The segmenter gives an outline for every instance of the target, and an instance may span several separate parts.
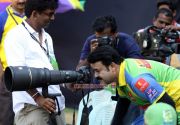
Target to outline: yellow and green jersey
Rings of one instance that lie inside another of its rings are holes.
[[[9,30],[10,30],[14,27],[19,24],[23,21],[24,18],[25,20],[25,16],[21,16],[15,12],[13,10],[11,7],[12,6],[9,6],[5,9],[7,10],[2,11],[0,14],[0,57],[3,67],[4,70],[7,67],[6,56],[4,48],[4,41],[7,34]]]
[[[124,96],[126,97],[135,103],[141,106],[151,105],[149,104],[155,103],[163,96],[165,92],[172,98],[175,103],[177,112],[180,112],[180,70],[178,70],[165,64],[150,60],[134,59],[125,59],[125,61],[121,64],[120,68],[119,77],[119,81],[118,92],[120,96]]]

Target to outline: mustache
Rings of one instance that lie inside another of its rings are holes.
[[[26,2],[18,2],[20,3],[16,3],[19,5],[25,5]]]
[[[95,78],[98,80],[102,80],[102,78],[98,77]]]

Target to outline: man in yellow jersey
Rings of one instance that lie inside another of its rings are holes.
[[[142,108],[146,110],[149,105],[159,102],[163,102],[168,104],[172,106],[177,111],[178,115],[178,121],[179,121],[178,125],[180,125],[180,97],[180,88],[179,84],[180,80],[180,70],[174,68],[159,62],[153,61],[152,60],[134,59],[130,58],[126,59],[122,59],[119,55],[114,49],[109,46],[105,46],[103,47],[99,47],[89,55],[88,60],[94,72],[96,78],[101,81],[108,84],[114,82],[118,83],[117,87],[118,93],[120,96],[121,101],[120,108],[117,115],[115,110],[115,117],[118,117],[118,122],[115,122],[111,125],[121,125],[123,118],[127,112],[128,107],[131,101]],[[137,124],[137,119],[135,125],[143,125],[141,124]],[[159,125],[161,124],[156,124]]]
[[[11,0],[12,3],[7,7],[4,11],[0,12],[0,58],[3,69],[7,66],[6,59],[6,57],[4,49],[4,40],[8,31],[12,29],[14,27],[21,23],[24,18],[25,18],[24,13],[25,4],[26,0]],[[11,93],[7,91],[3,82],[1,82],[0,87],[0,112],[1,110],[0,117],[0,124],[3,125],[11,125],[13,124],[14,112],[13,114],[12,103],[12,97]],[[3,73],[3,70],[2,71]]]
[[[10,0],[12,1],[11,5],[10,5],[5,9],[7,10],[2,11],[0,14],[0,56],[3,67],[4,70],[6,66],[7,66],[5,54],[4,49],[4,40],[6,36],[7,32],[17,25],[20,24],[25,17],[24,13],[24,9],[26,0]]]

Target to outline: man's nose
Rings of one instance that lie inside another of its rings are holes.
[[[26,2],[26,0],[19,0],[20,3],[22,3]]]

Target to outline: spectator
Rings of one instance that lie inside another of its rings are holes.
[[[5,69],[7,65],[5,53],[4,48],[4,40],[8,31],[12,29],[14,27],[21,23],[24,18],[25,20],[24,9],[26,0],[11,0],[11,4],[5,10],[0,13],[0,58],[2,65],[3,69]],[[4,82],[3,81],[0,85],[0,90],[1,88],[0,95],[0,111],[2,112],[0,116],[0,124],[3,125],[12,125],[13,123],[14,115],[12,107],[12,94],[6,90],[6,88],[4,84]]]
[[[56,60],[55,59],[52,40],[51,36],[46,32],[45,32],[44,28],[47,27],[50,22],[54,20],[55,16],[55,11],[58,6],[58,0],[27,0],[25,7],[25,14],[27,19],[17,26],[10,31],[8,33],[5,40],[5,49],[7,60],[8,66],[25,66],[39,68],[46,68],[50,70],[54,69],[53,65]],[[14,124],[19,125],[31,124],[36,125],[48,125],[51,120],[49,116],[51,114],[57,112],[58,106],[59,106],[61,111],[61,115],[56,115],[54,119],[56,119],[55,121],[59,125],[65,125],[65,119],[64,115],[65,101],[64,97],[61,92],[59,85],[50,85],[48,87],[49,93],[59,93],[61,94],[60,98],[59,95],[57,98],[59,105],[53,99],[46,97],[42,95],[43,92],[41,88],[26,90],[28,91],[21,91],[13,92],[13,109],[15,113],[15,119]]]
[[[10,0],[12,1],[10,5],[5,9],[7,10],[2,11],[0,14],[0,56],[3,67],[4,70],[7,66],[6,58],[4,48],[4,41],[7,34],[9,30],[10,30],[19,24],[25,19],[24,10],[26,0]]]

